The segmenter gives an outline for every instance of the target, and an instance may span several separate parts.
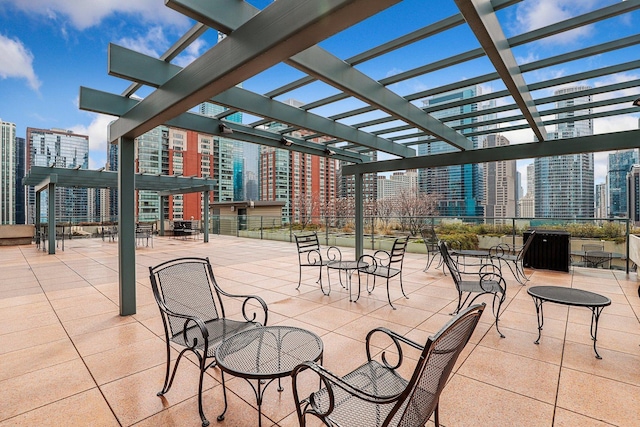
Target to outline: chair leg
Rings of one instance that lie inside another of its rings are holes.
[[[225,417],[225,414],[227,410],[228,406],[227,402],[226,387],[225,381],[224,372],[221,371],[222,384],[223,390],[224,406],[223,411],[217,418],[218,421],[223,421]]]
[[[387,291],[388,301],[393,310],[396,310],[396,306],[395,308],[392,303],[390,298],[389,283],[389,278],[387,278]]]
[[[166,368],[165,379],[163,387],[161,391],[157,393],[157,396],[161,396],[165,394],[169,391],[171,387],[177,371],[179,364],[184,353],[187,349],[182,350],[179,354],[175,362],[173,370],[170,375],[171,369],[171,348],[169,344],[167,344],[167,361]]]
[[[400,271],[399,276],[401,291],[403,295],[406,299],[410,299],[409,298],[404,291],[403,286],[402,275],[402,271]]]
[[[434,414],[434,419],[435,427],[439,427],[440,426],[439,421],[439,402],[437,402],[435,407]]]
[[[297,291],[300,287],[301,285],[302,267],[303,266],[299,266],[299,283],[297,287],[296,288]]]
[[[198,408],[202,423],[202,427],[208,427],[210,423],[206,418],[204,414],[202,402],[202,394],[203,382],[204,372],[206,369],[205,365],[206,361],[206,357],[202,357],[200,365],[199,387],[198,392]]]

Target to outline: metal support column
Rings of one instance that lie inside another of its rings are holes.
[[[34,222],[36,229],[37,236],[36,238],[36,242],[40,242],[38,248],[43,248],[44,243],[43,238],[41,231],[41,215],[40,211],[41,207],[41,192],[36,190],[35,205]]]
[[[119,294],[120,316],[136,314],[135,255],[136,242],[135,237],[135,162],[134,138],[119,138],[118,163],[118,214],[119,218],[118,237]]]
[[[51,182],[48,185],[48,237],[47,235],[48,243],[48,254],[55,254],[56,240],[56,229],[55,206],[55,183]]]
[[[208,243],[209,239],[209,191],[204,191],[203,204],[204,228],[203,232],[204,234],[203,239],[204,243]]]
[[[165,223],[164,212],[164,208],[165,196],[160,196],[160,216],[159,235],[161,236],[165,236],[165,229],[164,227]]]
[[[357,259],[363,254],[364,238],[364,232],[363,199],[362,189],[363,185],[363,174],[359,173],[354,174],[355,182],[355,254]]]

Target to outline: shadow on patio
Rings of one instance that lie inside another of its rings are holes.
[[[404,269],[405,299],[393,282],[391,296],[397,311],[388,306],[384,286],[352,303],[333,272],[331,296],[324,296],[316,285],[314,270],[303,271],[303,284],[297,292],[298,269],[296,247],[293,243],[214,236],[209,244],[158,237],[152,247],[137,249],[137,315],[125,317],[118,316],[117,244],[94,239],[70,240],[63,251],[50,256],[31,246],[0,247],[3,271],[0,280],[0,389],[0,426],[31,425],[154,426],[201,426],[197,408],[197,365],[180,367],[172,390],[162,398],[155,396],[163,385],[165,351],[162,326],[148,278],[148,267],[170,259],[185,256],[210,256],[219,285],[230,292],[257,294],[269,304],[269,325],[285,324],[315,331],[324,340],[324,365],[341,375],[363,363],[365,334],[374,327],[385,326],[422,343],[448,320],[458,298],[451,279],[433,266],[424,273],[425,255],[406,254]],[[509,274],[506,307],[499,326],[507,338],[501,340],[492,325],[494,318],[487,312],[465,350],[441,398],[440,415],[442,425],[449,427],[471,425],[511,426],[636,425],[640,378],[640,306],[635,272],[629,276],[619,271],[574,268],[570,274],[535,270],[528,286],[549,284],[581,288],[606,295],[613,301],[601,316],[597,349],[604,359],[596,360],[589,334],[590,313],[587,309],[545,304],[545,326],[539,346],[532,343],[537,338],[536,307],[525,289]],[[254,393],[243,379],[229,378],[229,407],[224,422],[215,422],[215,416],[222,411],[222,393],[218,369],[210,369],[205,380],[204,406],[212,426],[241,426],[258,425]],[[266,390],[263,406],[263,426],[297,426],[290,381],[285,379],[282,394],[273,385]],[[345,254],[353,254],[353,248],[344,248]]]

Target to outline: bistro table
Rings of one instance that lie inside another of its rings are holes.
[[[346,280],[346,287],[349,291],[349,300],[353,302],[352,298],[351,279],[354,272],[360,270],[364,269],[370,265],[364,261],[344,260],[339,261],[332,261],[327,264],[327,269],[331,269],[338,270],[340,275],[341,270],[345,272]],[[360,282],[359,284],[357,297],[356,297],[355,301],[359,300],[360,292]],[[330,276],[329,278],[329,289],[330,287]]]
[[[538,338],[534,343],[539,345],[544,320],[542,306],[543,302],[551,302],[570,306],[585,307],[589,308],[592,312],[591,326],[590,330],[595,354],[597,359],[602,359],[598,353],[596,347],[598,323],[600,315],[603,309],[611,304],[611,300],[605,296],[589,291],[573,288],[554,286],[534,286],[527,290],[528,294],[532,296],[536,307],[538,326]]]
[[[265,390],[274,380],[278,378],[278,392],[283,391],[280,379],[290,375],[294,368],[299,364],[306,361],[322,361],[323,351],[323,342],[315,333],[301,328],[286,326],[266,326],[252,329],[241,332],[225,340],[216,350],[215,358],[222,373],[224,402],[224,410],[218,417],[218,421],[223,421],[227,408],[226,387],[224,383],[224,372],[228,373],[237,377],[244,378],[252,387],[256,397],[258,408],[258,426],[261,426],[261,406]],[[257,380],[257,388],[252,385],[251,380]]]

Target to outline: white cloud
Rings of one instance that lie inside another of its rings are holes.
[[[149,28],[146,34],[136,37],[126,37],[122,38],[115,43],[117,44],[143,54],[155,57],[159,57],[161,52],[165,51],[169,44],[167,39],[164,34],[163,27],[155,26],[150,28]]]
[[[189,45],[185,51],[174,60],[173,63],[181,67],[185,67],[199,57],[208,47],[207,43],[201,39],[197,39]]]
[[[3,0],[8,3],[30,15],[40,15],[50,20],[63,21],[70,21],[72,26],[79,30],[83,30],[99,24],[103,19],[118,13],[135,14],[145,21],[150,22],[155,22],[159,21],[168,24],[183,26],[188,25],[188,19],[180,14],[167,7],[159,0],[27,0]]]
[[[523,2],[517,7],[516,20],[520,32],[527,32],[553,24],[570,18],[593,9],[598,0],[537,0],[539,1]],[[588,37],[593,31],[593,26],[584,26],[541,40],[542,43],[564,44],[571,43],[578,39]]]
[[[36,92],[39,88],[41,83],[35,73],[32,65],[33,59],[32,53],[24,46],[20,40],[8,38],[0,34],[0,58],[3,58],[0,62],[0,78],[4,79],[9,78],[21,78],[26,79],[30,87]]]
[[[97,169],[105,165],[107,152],[107,143],[108,126],[116,117],[100,114],[91,113],[94,117],[89,125],[85,125],[81,124],[73,126],[69,129],[76,133],[89,136],[89,148],[90,152],[89,165],[89,169]]]

